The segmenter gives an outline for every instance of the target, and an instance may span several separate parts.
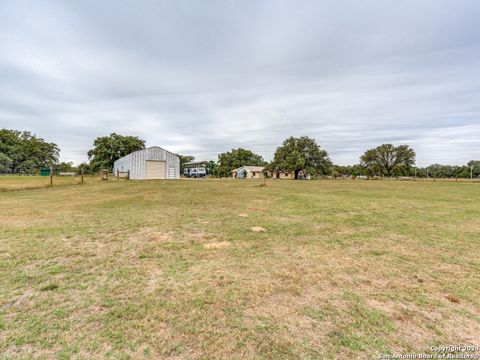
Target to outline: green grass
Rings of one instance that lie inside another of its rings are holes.
[[[122,359],[194,358],[198,359],[371,358],[381,353],[428,353],[430,345],[475,344],[480,337],[480,246],[480,183],[367,181],[268,181],[265,187],[260,182],[223,180],[192,181],[100,182],[90,178],[84,185],[0,192],[0,353],[6,359],[80,359],[99,358]],[[25,185],[8,177],[0,177],[0,188]]]

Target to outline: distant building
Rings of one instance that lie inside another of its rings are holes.
[[[295,174],[294,172],[280,171],[274,171],[272,172],[268,172],[268,176],[271,178],[276,179],[295,179]]]
[[[159,147],[155,146],[142,150],[136,151],[117,160],[114,164],[114,173],[121,172],[125,172],[129,171],[130,175],[130,179],[180,179],[180,161],[178,155],[177,155]]]
[[[186,163],[182,166],[185,168],[195,168],[202,167],[206,168],[208,165],[209,161],[195,161],[193,162]]]
[[[183,166],[183,175],[186,177],[197,178],[206,177],[204,176],[209,175],[211,174],[207,174],[207,171],[208,161],[199,161],[195,162],[185,163]]]
[[[294,180],[295,178],[295,172],[281,171],[272,171],[274,172],[269,171],[267,174],[269,178],[276,179],[281,179]],[[310,175],[305,175],[303,171],[300,171],[298,175],[299,180],[300,179],[311,179]]]
[[[265,175],[269,178],[276,179],[295,180],[295,172],[281,171],[266,171],[264,167],[256,166],[243,166],[237,169],[231,171],[233,178],[245,178],[258,179],[263,178]],[[301,170],[298,175],[298,179],[310,179],[310,175],[305,175]]]
[[[231,172],[233,178],[240,178],[255,179],[259,179],[264,177],[263,170],[264,172],[264,167],[258,166],[243,166],[241,167],[236,169]]]

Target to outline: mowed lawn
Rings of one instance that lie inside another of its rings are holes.
[[[480,184],[371,181],[268,181],[265,187],[260,182],[226,180],[119,182],[100,183],[91,179],[82,185],[0,193],[0,354],[6,359],[25,358],[199,359],[372,358],[381,353],[429,353],[432,345],[477,344],[480,337]]]

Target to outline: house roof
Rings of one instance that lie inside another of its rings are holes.
[[[232,172],[237,172],[242,169],[243,169],[249,172],[260,172],[264,170],[264,167],[258,166],[242,166],[242,167],[232,170]]]
[[[194,162],[185,163],[184,166],[193,165],[202,164],[206,164],[210,161],[192,161]]]

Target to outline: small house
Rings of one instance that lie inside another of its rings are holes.
[[[294,172],[282,171],[272,171],[274,172],[269,172],[269,177],[275,179],[295,179],[295,174]]]
[[[295,172],[281,171],[276,170],[272,172],[268,172],[268,176],[271,178],[276,179],[281,179],[294,180],[295,178]],[[298,179],[311,179],[310,175],[306,174],[302,171],[301,170],[298,174]]]
[[[243,166],[232,171],[232,177],[235,178],[257,179],[260,179],[264,177],[263,170],[264,172],[264,167],[258,166]]]

